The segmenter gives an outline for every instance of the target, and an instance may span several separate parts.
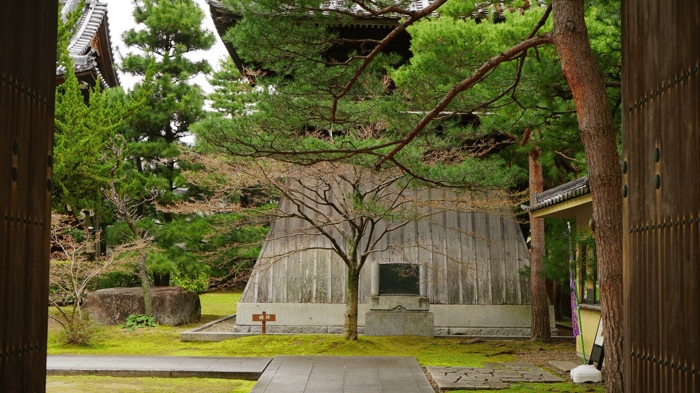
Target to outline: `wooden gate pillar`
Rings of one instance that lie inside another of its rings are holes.
[[[54,122],[54,104],[56,69],[57,0],[2,0],[0,6],[0,392],[45,392],[50,216],[50,199],[52,188],[52,153]]]
[[[624,215],[625,317],[624,328],[625,390],[631,393],[700,392],[700,213],[700,63],[700,3],[696,0],[627,0],[622,2],[623,72],[623,153],[622,158]]]

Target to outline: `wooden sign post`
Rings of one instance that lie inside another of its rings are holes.
[[[253,322],[262,322],[262,334],[265,335],[266,333],[266,322],[275,322],[276,320],[276,314],[268,314],[264,311],[263,310],[262,314],[253,314],[252,317]]]

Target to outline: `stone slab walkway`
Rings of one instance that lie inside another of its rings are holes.
[[[360,356],[354,357],[332,356],[276,356],[269,365],[250,393],[434,393],[433,389],[416,359],[412,357],[368,357]]]
[[[425,367],[441,390],[458,390],[462,389],[479,390],[496,390],[509,388],[511,382],[532,382],[536,383],[557,382],[565,382],[561,378],[531,364],[524,362],[512,362],[508,363],[484,363],[482,367]]]
[[[576,363],[568,361],[550,361],[549,364],[559,370],[565,373],[568,373],[574,368],[581,365],[581,363]]]
[[[47,375],[99,375],[121,377],[191,377],[257,380],[261,375],[273,358],[269,357],[202,357],[180,356],[99,356],[77,355],[47,355]]]

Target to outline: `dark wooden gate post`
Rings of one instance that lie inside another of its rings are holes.
[[[52,188],[52,157],[56,60],[57,0],[2,0],[0,4],[0,349],[0,392],[45,392],[50,217],[50,199]]]
[[[696,0],[627,0],[622,2],[623,50],[623,194],[624,208],[625,320],[624,327],[625,391],[631,393],[700,392],[700,214],[700,57],[700,2]]]

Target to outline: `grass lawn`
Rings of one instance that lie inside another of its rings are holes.
[[[202,316],[216,316],[216,319],[224,316],[236,314],[237,310],[237,304],[241,296],[240,291],[235,293],[206,293],[200,295],[200,300],[202,307]]]
[[[47,380],[47,393],[103,393],[107,391],[111,393],[144,392],[144,393],[175,392],[220,393],[248,393],[256,382],[239,380],[192,378],[133,378],[90,376],[63,376],[59,377],[49,376]]]
[[[253,336],[219,342],[180,342],[180,333],[221,317],[235,313],[239,294],[200,294],[202,305],[202,322],[185,326],[136,329],[133,333],[119,327],[106,327],[108,338],[102,344],[82,347],[63,345],[54,336],[61,329],[56,323],[49,326],[48,354],[191,356],[256,356],[301,355],[372,356],[414,356],[422,366],[452,366],[479,367],[484,362],[505,362],[517,360],[515,355],[520,352],[543,351],[574,351],[574,343],[539,344],[520,340],[492,340],[471,344],[464,338],[373,337],[362,336],[357,341],[347,342],[342,336],[320,335],[275,336]],[[189,378],[183,379],[167,379],[149,378],[131,379],[100,377],[51,377],[47,380],[53,387],[68,384],[81,384],[87,389],[94,385],[106,388],[112,392],[169,391],[183,391],[174,384],[187,383],[187,391],[200,392],[216,391],[229,392],[248,392],[253,385],[231,385],[232,381]],[[593,390],[568,383],[558,384],[521,384],[502,391],[507,393],[546,391],[576,392],[603,391],[600,385]],[[159,387],[163,386],[163,390],[135,390],[128,386],[131,380],[136,385]],[[96,392],[102,389],[86,390],[56,390],[52,387],[50,392]],[[240,384],[245,381],[233,381]]]

